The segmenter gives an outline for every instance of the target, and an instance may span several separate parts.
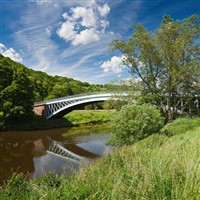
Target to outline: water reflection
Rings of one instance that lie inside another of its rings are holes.
[[[0,184],[9,177],[10,177],[13,172],[19,172],[28,173],[30,178],[41,176],[44,173],[52,171],[59,174],[64,171],[70,173],[76,169],[80,167],[80,162],[75,162],[77,161],[71,159],[52,151],[49,148],[52,143],[53,142],[60,145],[63,148],[72,153],[81,157],[87,158],[87,160],[94,159],[112,150],[111,146],[104,145],[105,144],[110,132],[108,127],[99,125],[97,126],[92,126],[82,127],[67,129],[68,128],[51,130],[40,131],[6,132],[0,133]],[[49,138],[51,138],[51,143],[49,142]]]

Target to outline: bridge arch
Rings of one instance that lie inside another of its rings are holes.
[[[42,114],[48,119],[55,118],[59,118],[70,112],[75,109],[82,107],[89,104],[94,103],[103,102],[111,98],[113,95],[112,93],[100,93],[98,94],[87,94],[77,95],[67,96],[62,98],[54,99],[46,101],[40,102],[35,103],[34,107],[34,111],[38,114]],[[36,110],[38,109],[42,109],[38,112]]]
[[[92,103],[97,103],[106,101],[108,99],[101,100],[89,99],[91,100],[80,101],[74,102],[68,105],[61,107],[57,110],[49,115],[47,115],[47,119],[54,118],[60,118],[72,111],[78,109],[82,108],[83,107]]]

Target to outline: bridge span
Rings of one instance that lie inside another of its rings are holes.
[[[70,112],[75,109],[77,109],[84,106],[88,104],[94,103],[101,102],[108,100],[113,96],[113,93],[101,93],[97,94],[92,93],[94,94],[88,94],[76,95],[68,96],[61,98],[54,99],[46,101],[38,102],[34,103],[34,112],[37,114],[45,116],[48,119],[55,118],[59,118]],[[125,92],[124,95],[126,95]]]
[[[111,99],[122,100],[126,100],[122,96],[126,96],[129,94],[126,92],[122,92],[118,94],[117,93],[117,98],[115,93],[95,93],[83,94],[68,96],[61,98],[54,99],[46,101],[38,102],[34,103],[34,111],[36,114],[45,116],[48,119],[55,118],[59,118],[72,111],[72,110],[79,109],[88,104],[94,103],[101,102]],[[184,113],[184,111],[188,109],[190,110],[190,100],[195,107],[199,114],[200,110],[200,96],[198,95],[194,95],[194,97],[177,97],[176,104],[174,108],[170,107],[169,104],[169,99],[167,95],[163,97],[163,100],[161,100],[161,106],[165,109],[167,110],[172,109],[170,110],[175,109],[179,114]]]

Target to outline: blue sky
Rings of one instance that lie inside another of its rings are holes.
[[[114,79],[125,79],[131,77],[127,70],[121,63],[121,56],[119,52],[110,52],[108,48],[110,42],[115,38],[126,40],[133,34],[133,25],[137,23],[142,23],[149,31],[153,31],[160,26],[163,14],[169,14],[173,19],[181,20],[195,14],[200,14],[200,0],[116,0],[111,0],[107,1],[101,0],[97,1],[93,0],[88,1],[80,0],[78,1],[72,0],[1,0],[1,24],[0,47],[0,53],[13,59],[35,70],[40,70],[52,75],[59,75],[68,77],[91,83],[99,83],[103,84],[108,83]]]

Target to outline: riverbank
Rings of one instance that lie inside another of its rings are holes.
[[[110,121],[111,116],[114,112],[114,110],[75,110],[64,116],[63,118],[59,119],[46,120],[44,117],[38,115],[34,115],[32,119],[16,123],[14,122],[9,124],[8,123],[6,127],[3,127],[2,122],[2,114],[0,114],[0,130],[15,130],[19,131],[19,130],[23,131],[28,130],[42,130],[56,128],[70,127],[91,124],[104,123]]]
[[[26,182],[22,175],[15,175],[3,189],[0,194],[1,199],[90,199],[177,199],[200,199],[200,194],[199,190],[200,184],[200,171],[199,167],[200,159],[199,155],[200,153],[200,118],[196,119],[179,119],[163,128],[163,133],[171,133],[171,137],[164,135],[154,134],[142,140],[131,146],[125,146],[117,150],[113,153],[98,160],[92,165],[86,168],[82,168],[75,174],[71,176],[64,175],[58,176],[50,174],[34,180]]]

